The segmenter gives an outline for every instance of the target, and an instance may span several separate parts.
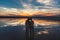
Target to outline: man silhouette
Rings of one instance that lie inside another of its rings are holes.
[[[29,18],[27,19],[25,25],[26,23],[26,40],[34,40],[34,21],[33,23],[32,18]]]

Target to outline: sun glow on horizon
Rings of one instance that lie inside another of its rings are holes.
[[[37,13],[36,11],[29,13],[31,12],[23,12],[25,11],[17,13],[14,14],[14,12],[12,13],[7,13],[5,12],[4,14],[0,14],[0,16],[32,16],[36,15],[45,16],[56,16],[58,14],[52,13],[40,12],[38,11]]]
[[[60,11],[56,9],[52,10],[42,9],[38,10],[40,9],[22,9],[10,8],[4,8],[4,6],[0,12],[0,16],[32,16],[36,15],[45,16],[53,16],[60,15],[60,13],[59,15]]]

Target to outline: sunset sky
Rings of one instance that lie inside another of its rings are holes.
[[[11,15],[9,16],[18,15],[27,16],[38,15],[49,16],[53,16],[60,15],[60,0],[0,0],[0,16],[4,16]]]

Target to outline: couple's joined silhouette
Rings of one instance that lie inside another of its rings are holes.
[[[32,19],[33,18],[28,18],[26,21],[25,25],[26,27],[26,40],[34,40],[34,23]]]

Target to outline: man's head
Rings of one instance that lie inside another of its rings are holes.
[[[28,20],[32,20],[33,19],[29,17]]]

